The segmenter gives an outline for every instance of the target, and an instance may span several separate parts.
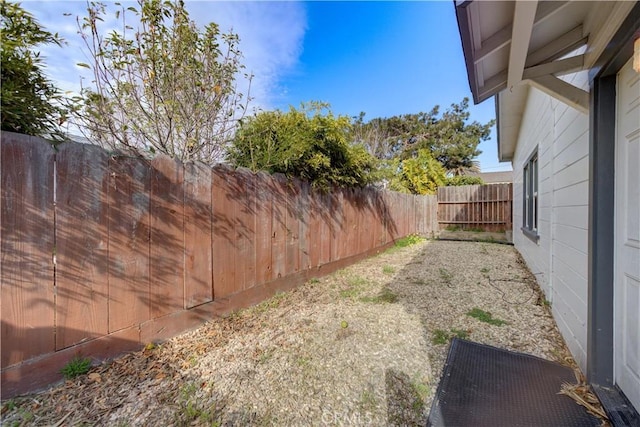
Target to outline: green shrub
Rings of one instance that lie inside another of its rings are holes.
[[[83,358],[79,356],[75,356],[72,360],[67,363],[60,371],[66,379],[72,379],[78,376],[86,374],[89,370],[91,365],[91,358]]]

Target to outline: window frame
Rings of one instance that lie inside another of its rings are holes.
[[[539,240],[539,164],[538,149],[537,146],[524,164],[523,169],[523,221],[521,230],[527,237],[536,242]]]

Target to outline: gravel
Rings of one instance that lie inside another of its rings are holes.
[[[3,403],[2,423],[33,425],[77,424],[121,426],[176,425],[403,425],[424,425],[435,392],[452,336],[538,356],[575,367],[532,274],[512,246],[480,242],[426,241],[403,248],[397,247],[318,280],[311,281],[286,294],[279,294],[256,306],[213,321],[152,348],[130,354],[93,368],[89,374],[63,383],[37,394],[16,398]],[[467,314],[475,309],[485,321]]]

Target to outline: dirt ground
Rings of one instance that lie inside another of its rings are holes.
[[[516,250],[510,245],[478,242],[424,241],[405,247],[396,247],[352,266],[224,318],[214,320],[193,331],[102,364],[81,375],[42,392],[5,401],[2,406],[2,425],[106,425],[110,426],[193,425],[242,426],[246,425],[303,426],[332,425],[424,425],[444,364],[450,339],[455,336],[549,359],[576,367],[550,314],[550,307]]]

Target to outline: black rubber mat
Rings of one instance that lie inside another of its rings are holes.
[[[565,427],[600,426],[600,421],[567,396],[558,394],[564,381],[573,384],[577,381],[572,369],[540,358],[454,338],[452,341],[440,383],[430,411],[427,426],[439,427],[522,426],[561,426]]]

